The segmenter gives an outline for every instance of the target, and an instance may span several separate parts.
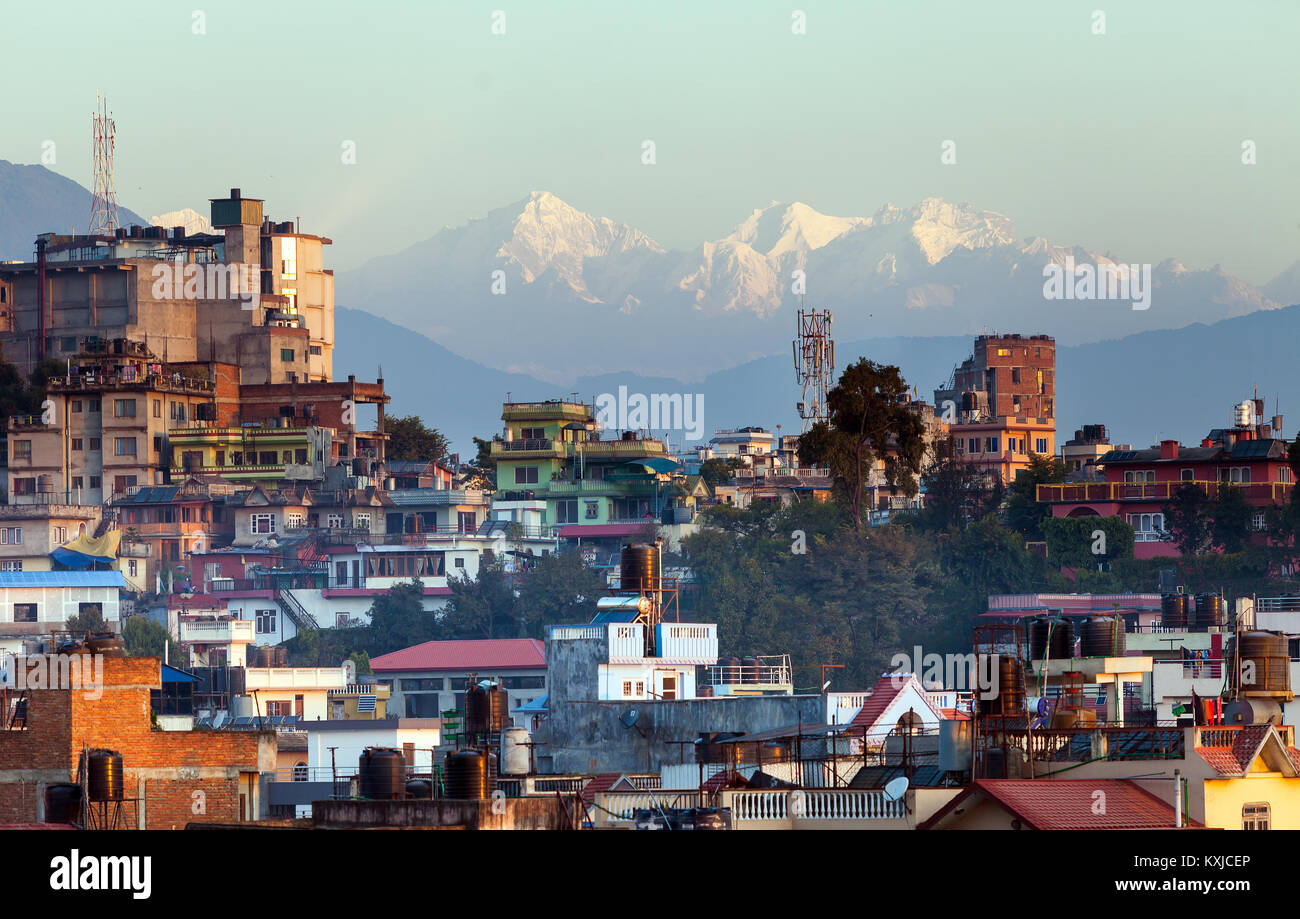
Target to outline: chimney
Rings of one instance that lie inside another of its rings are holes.
[[[241,197],[241,188],[231,188],[230,193],[230,198],[234,200],[239,200]]]
[[[1162,440],[1160,443],[1160,460],[1177,460],[1179,455],[1179,444],[1177,440]]]

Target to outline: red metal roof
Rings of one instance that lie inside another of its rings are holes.
[[[585,803],[593,803],[596,793],[614,790],[625,791],[637,791],[636,787],[629,781],[623,773],[606,773],[594,776],[581,790],[580,795]]]
[[[978,780],[954,798],[931,818],[920,825],[918,829],[931,829],[973,796],[981,795],[996,802],[1023,822],[1027,828],[1043,830],[1126,829],[1173,829],[1175,818],[1173,806],[1128,780],[1116,779],[1037,779],[1033,780]],[[1194,821],[1189,821],[1190,826],[1201,827]]]
[[[544,668],[546,664],[543,641],[531,639],[522,639],[430,641],[373,658],[370,663],[376,672],[415,670],[479,670],[484,671]]]

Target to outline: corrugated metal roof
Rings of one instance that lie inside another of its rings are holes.
[[[493,670],[542,668],[546,666],[544,645],[541,640],[523,639],[431,641],[373,658],[370,663],[374,671],[434,670]]]
[[[125,589],[128,585],[120,571],[25,571],[21,572],[0,572],[0,588],[17,587],[113,587]]]
[[[1032,829],[1174,829],[1174,811],[1171,805],[1144,790],[1128,779],[1088,779],[978,780],[917,828],[928,829],[941,824],[943,819],[973,795],[983,795],[995,801]],[[1106,805],[1103,813],[1098,813],[1096,805],[1098,791],[1104,792]],[[1199,823],[1189,821],[1190,825],[1200,827]]]

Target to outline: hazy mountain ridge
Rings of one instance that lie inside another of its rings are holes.
[[[800,304],[830,309],[835,315],[835,333],[841,340],[1012,330],[1052,334],[1068,345],[1272,310],[1285,303],[1215,266],[1196,270],[1171,257],[1151,267],[1151,307],[1142,311],[1126,300],[1045,300],[1044,265],[1124,263],[1122,256],[1054,243],[1040,237],[1018,240],[1012,219],[997,212],[928,197],[913,207],[885,206],[869,217],[828,216],[801,202],[756,208],[726,235],[685,250],[667,250],[635,228],[585,214],[550,193],[537,192],[461,227],[444,229],[403,251],[338,275],[337,302],[384,316],[485,364],[532,373],[563,386],[587,374],[617,371],[630,365],[646,373],[692,380],[787,346]],[[1290,284],[1300,290],[1300,266]]]
[[[84,233],[88,230],[92,198],[91,193],[75,181],[39,165],[21,165],[0,159],[0,258],[30,261],[33,257],[36,236],[42,233]],[[118,203],[119,223],[124,226],[132,224],[148,225],[148,221]]]

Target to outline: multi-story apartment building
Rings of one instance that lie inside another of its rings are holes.
[[[171,430],[169,439],[171,450],[169,466],[172,476],[217,475],[233,483],[274,487],[284,480],[317,481],[322,479],[331,456],[336,432],[332,429],[313,425],[296,426],[287,418],[285,423],[231,426],[184,426]]]
[[[583,403],[559,401],[512,403],[503,405],[504,439],[492,444],[492,456],[497,464],[497,493],[492,507],[496,519],[510,519],[524,527],[563,527],[562,535],[577,534],[585,528],[602,527],[589,533],[616,536],[620,527],[632,532],[654,521],[663,507],[667,474],[678,468],[663,442],[628,431],[609,439],[601,439],[592,407]]]
[[[245,383],[273,383],[331,379],[333,340],[333,274],[323,267],[323,249],[331,240],[299,232],[293,223],[276,223],[264,218],[262,200],[244,198],[233,188],[229,197],[212,200],[212,224],[220,233],[187,235],[182,228],[132,227],[97,236],[44,234],[37,239],[34,261],[0,266],[0,342],[6,357],[26,376],[45,356],[63,359],[78,353],[78,340],[89,336],[140,341],[167,363],[207,359],[241,366]]]
[[[170,452],[168,437],[171,428],[211,416],[217,399],[235,399],[235,369],[228,365],[195,363],[165,364],[141,343],[123,340],[109,342],[93,339],[82,340],[75,365],[70,363],[66,374],[48,381],[46,410],[40,416],[13,416],[8,421],[9,447],[8,488],[11,503],[59,501],[66,503],[101,504],[132,487],[167,483]]]
[[[83,534],[95,532],[101,522],[102,510],[98,505],[36,504],[0,505],[0,571],[49,571],[52,567],[50,555],[55,549],[65,545]]]
[[[958,459],[1010,484],[1020,470],[1027,467],[1031,454],[1055,454],[1055,340],[1049,336],[1009,334],[977,336],[972,356],[956,367],[947,386],[935,390],[935,413],[948,423]]]

